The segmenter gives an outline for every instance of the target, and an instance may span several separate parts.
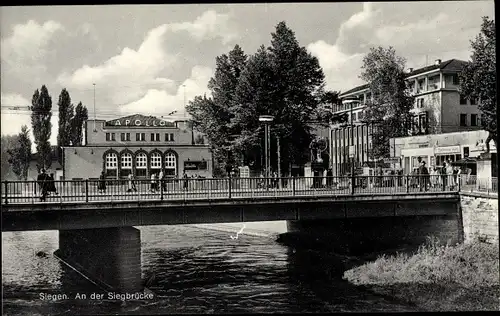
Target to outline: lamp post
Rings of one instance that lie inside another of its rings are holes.
[[[270,134],[269,128],[269,124],[274,121],[274,116],[268,115],[263,115],[259,116],[259,121],[264,123],[265,129],[265,177],[268,178],[269,176],[270,159],[269,150],[270,137],[269,132]]]
[[[354,164],[355,150],[354,146],[353,119],[353,108],[354,104],[359,102],[359,99],[356,97],[348,97],[342,100],[342,105],[350,105],[350,121],[351,133],[350,137],[351,141],[350,142],[351,146],[349,148],[349,154],[351,162],[351,178],[352,192],[354,192],[355,181],[354,172]]]

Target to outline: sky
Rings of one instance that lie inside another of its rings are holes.
[[[494,1],[412,1],[406,2],[293,3],[150,5],[66,6],[0,7],[1,61],[1,135],[18,134],[23,124],[31,128],[29,111],[11,110],[12,106],[30,106],[34,91],[45,84],[52,98],[53,110],[51,143],[55,145],[57,136],[57,100],[62,89],[66,87],[75,105],[81,101],[89,110],[89,117],[108,120],[136,113],[159,116],[177,111],[170,119],[182,119],[185,115],[184,106],[197,95],[210,94],[206,85],[214,72],[216,57],[229,51],[238,43],[247,55],[254,54],[260,45],[269,46],[272,32],[280,21],[285,21],[294,32],[299,43],[318,59],[324,71],[327,88],[336,91],[345,91],[364,83],[359,77],[363,57],[373,46],[394,46],[398,55],[407,59],[407,67],[417,68],[434,63],[435,59],[470,59],[470,41],[479,33],[482,15],[494,18]]]

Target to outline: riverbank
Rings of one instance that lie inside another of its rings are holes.
[[[474,242],[452,246],[440,246],[436,241],[430,241],[427,245],[420,247],[416,253],[412,254],[399,253],[391,256],[384,255],[373,261],[351,269],[344,272],[344,279],[361,288],[386,297],[404,301],[426,311],[464,311],[487,310],[500,310],[499,253],[498,244],[489,244],[478,242]]]

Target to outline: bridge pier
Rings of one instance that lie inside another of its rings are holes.
[[[339,253],[359,254],[398,248],[403,246],[415,249],[426,242],[428,238],[432,236],[441,244],[455,244],[461,240],[458,222],[459,218],[455,213],[445,215],[438,215],[366,218],[344,218],[324,220],[299,220],[287,221],[287,233],[280,238],[283,242],[301,245],[307,247],[313,247],[317,246],[324,247]]]
[[[133,227],[121,227],[117,228],[104,228],[59,230],[59,248],[54,254],[65,263],[105,289],[125,293],[125,292],[132,293],[139,292],[143,290],[141,278],[141,249],[140,230]]]

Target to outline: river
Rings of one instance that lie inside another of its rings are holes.
[[[151,300],[124,303],[118,300],[108,300],[72,299],[75,294],[99,292],[98,288],[62,264],[52,255],[58,246],[58,231],[14,232],[2,232],[3,315],[26,315],[135,314],[209,313],[338,312],[390,312],[413,311],[413,307],[360,290],[342,280],[342,270],[326,254],[296,249],[277,243],[275,234],[268,231],[245,231],[235,239],[229,238],[237,232],[228,226],[218,225],[140,226],[142,245],[142,279],[151,281],[149,287],[155,294],[155,298]],[[65,300],[41,300],[41,294],[67,294],[71,299]],[[46,256],[37,256],[37,252],[44,252]]]

